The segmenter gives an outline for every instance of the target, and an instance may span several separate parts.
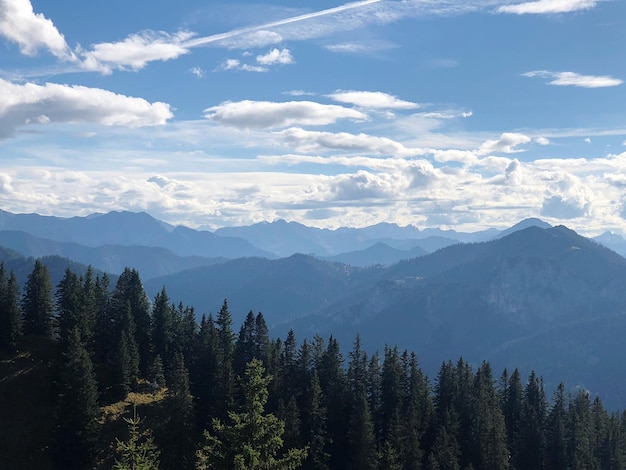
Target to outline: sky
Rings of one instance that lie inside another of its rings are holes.
[[[0,0],[0,210],[68,217],[123,210],[144,211],[166,222],[210,230],[282,219],[322,228],[361,227],[383,222],[469,231],[507,227],[527,217],[538,217],[552,224],[564,224],[590,237],[608,231],[626,235],[626,2],[622,0],[368,0],[344,3],[338,0],[198,1],[139,0],[102,2],[25,0]]]

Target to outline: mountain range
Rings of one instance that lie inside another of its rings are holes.
[[[519,367],[526,375],[531,367],[544,377],[547,390],[557,387],[553,381],[566,379],[568,387],[583,387],[600,394],[607,405],[624,409],[626,402],[622,392],[626,387],[626,343],[622,340],[626,325],[626,260],[616,252],[563,226],[553,227],[537,219],[525,220],[505,231],[489,231],[467,234],[381,224],[365,229],[322,230],[281,222],[213,233],[169,226],[143,214],[135,214],[145,227],[130,213],[113,213],[85,218],[60,219],[0,214],[0,247],[0,256],[10,266],[25,265],[24,256],[58,255],[52,259],[60,268],[63,256],[98,266],[141,265],[151,274],[146,277],[138,266],[146,291],[151,298],[165,286],[172,301],[194,306],[198,315],[216,312],[227,297],[235,325],[240,325],[248,311],[263,312],[273,335],[283,336],[293,327],[298,339],[334,335],[347,351],[358,333],[366,349],[380,351],[387,343],[416,351],[425,371],[434,376],[441,361],[461,357],[473,364],[489,359],[495,369]],[[195,250],[202,240],[204,253],[216,253],[216,246],[243,246],[244,254],[229,253],[233,260],[199,256]],[[429,253],[420,243],[426,240],[444,245]],[[158,245],[174,243],[171,234],[190,243],[177,247]],[[298,246],[308,247],[311,254],[290,254]],[[258,235],[258,249],[247,239]],[[81,233],[82,224],[92,228]],[[334,246],[332,240],[344,240]]]

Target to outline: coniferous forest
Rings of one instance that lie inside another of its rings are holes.
[[[147,298],[138,271],[127,268],[112,286],[108,278],[89,269],[82,277],[67,269],[61,282],[53,287],[46,265],[37,260],[25,286],[19,286],[13,273],[0,266],[0,341],[2,364],[0,379],[0,415],[3,427],[0,468],[231,469],[619,469],[626,468],[626,414],[604,409],[601,399],[584,391],[568,392],[564,384],[546,392],[541,377],[532,372],[526,378],[517,370],[493,371],[488,362],[473,366],[462,359],[444,360],[436,377],[426,377],[415,354],[389,345],[383,351],[367,354],[356,337],[347,354],[333,337],[298,340],[293,330],[284,338],[271,338],[262,313],[249,312],[243,324],[234,326],[226,299],[215,315],[202,316],[199,324],[193,308],[170,300],[165,287],[154,299]]]

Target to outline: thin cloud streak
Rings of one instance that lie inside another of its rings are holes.
[[[286,25],[308,20],[322,17],[362,7],[381,2],[383,0],[364,0],[364,1],[345,4],[341,6],[319,11],[288,18],[285,19],[246,28],[237,29],[232,31],[190,40],[182,44],[182,47],[191,48],[213,43],[226,39],[262,30]]]

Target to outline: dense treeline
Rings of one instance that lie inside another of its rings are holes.
[[[262,313],[249,313],[237,333],[226,300],[216,315],[203,316],[198,325],[193,308],[171,302],[164,287],[152,302],[144,292],[138,272],[127,268],[113,287],[106,276],[95,276],[90,269],[82,278],[68,270],[54,290],[45,265],[37,261],[21,295],[13,275],[0,266],[0,346],[9,352],[19,349],[23,336],[49,336],[58,347],[54,444],[51,450],[58,468],[89,468],[112,460],[104,454],[117,447],[115,468],[157,468],[170,469],[205,468],[408,469],[626,469],[626,415],[606,412],[600,400],[582,390],[570,395],[561,384],[548,399],[541,378],[534,373],[524,380],[516,369],[495,377],[487,361],[475,368],[463,360],[444,362],[432,382],[421,370],[415,354],[392,347],[369,356],[362,348],[358,336],[346,358],[335,338],[315,338],[298,343],[292,330],[284,339],[271,339]],[[119,401],[138,388],[166,392],[150,438],[137,415],[128,419],[130,437],[121,436],[116,445],[103,441],[98,422],[102,406]]]

